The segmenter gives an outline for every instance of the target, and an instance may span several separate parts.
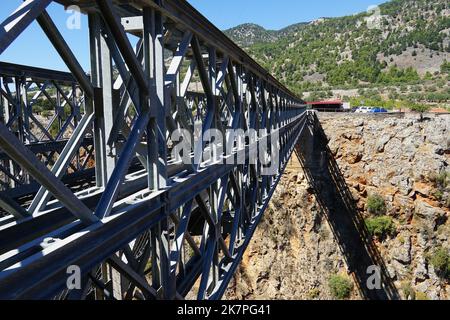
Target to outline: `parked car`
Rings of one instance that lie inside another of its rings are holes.
[[[386,109],[377,107],[372,109],[368,112],[373,113],[387,113],[388,111]]]
[[[371,107],[361,106],[362,107],[358,107],[355,112],[356,113],[369,113],[372,108]]]

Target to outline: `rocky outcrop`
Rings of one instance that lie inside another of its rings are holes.
[[[437,187],[436,176],[450,170],[450,116],[428,117],[423,121],[417,116],[406,116],[402,118],[346,115],[320,115],[322,125],[328,137],[330,150],[337,162],[361,215],[368,217],[367,199],[371,195],[378,194],[386,201],[386,215],[393,219],[396,232],[383,240],[374,239],[377,248],[386,265],[390,279],[395,285],[402,298],[407,298],[405,286],[430,299],[450,299],[450,287],[447,281],[438,275],[428,258],[438,246],[450,249],[449,192],[448,188]],[[244,262],[225,296],[230,299],[332,299],[328,287],[328,278],[335,273],[350,273],[345,254],[335,237],[330,224],[320,213],[318,200],[298,162],[294,158],[279,186],[271,204],[244,258]],[[361,298],[358,290],[354,290],[353,299]]]
[[[379,118],[367,116],[357,120],[352,116],[341,116],[335,117],[321,116],[322,124],[330,139],[330,147],[343,171],[361,210],[366,213],[367,205],[367,197],[371,194],[379,194],[385,199],[388,210],[387,214],[394,218],[397,229],[397,236],[377,244],[391,271],[392,278],[399,288],[406,282],[416,291],[425,294],[431,299],[449,299],[448,284],[438,277],[426,258],[438,247],[443,246],[449,248],[449,234],[441,230],[449,229],[449,190],[437,190],[434,180],[437,174],[450,171],[450,116],[434,116],[421,121],[419,117],[411,116],[404,118]],[[354,163],[354,153],[364,153],[360,162]],[[350,134],[352,139],[347,139]]]
[[[330,274],[347,273],[348,266],[330,227],[321,215],[317,200],[304,174],[298,161],[294,158],[283,177],[263,220],[257,230],[240,267],[226,294],[226,298],[251,300],[256,299],[332,299],[328,286],[328,279]],[[358,297],[356,292],[354,298]]]

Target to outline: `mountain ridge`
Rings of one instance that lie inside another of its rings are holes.
[[[448,83],[450,76],[450,67],[447,63],[450,59],[450,2],[443,0],[393,0],[378,6],[379,10],[335,18],[327,18],[291,25],[279,30],[268,30],[256,24],[243,24],[223,32],[242,47],[265,68],[298,94],[313,90],[324,90],[336,88],[357,88],[373,85],[392,86],[422,84],[426,81],[431,81],[439,87],[438,92],[446,95],[445,101],[450,101],[450,93]],[[421,92],[425,93],[427,88],[422,88]]]
[[[277,40],[281,37],[291,32],[295,29],[297,29],[314,22],[315,20],[309,22],[301,22],[292,24],[277,30],[271,29],[267,29],[259,24],[253,23],[246,23],[240,24],[234,27],[224,30],[223,32],[234,41],[239,45],[244,48],[262,42],[269,42]],[[247,34],[242,34],[242,32],[247,32]],[[318,18],[321,19],[328,19],[326,18]]]

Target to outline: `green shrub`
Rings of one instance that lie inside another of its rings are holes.
[[[329,288],[333,297],[336,299],[342,300],[347,299],[349,298],[353,289],[353,284],[351,280],[346,276],[338,275],[334,275],[330,277],[329,282]]]
[[[38,106],[33,106],[33,112],[37,113],[38,114],[42,113],[44,110],[42,107]]]
[[[431,107],[427,105],[423,104],[413,104],[410,106],[410,110],[416,112],[421,113],[425,113],[429,111]]]
[[[320,290],[317,288],[313,289],[308,292],[308,298],[312,300],[318,299],[320,295]]]
[[[368,209],[369,213],[375,214],[382,215],[386,213],[386,206],[385,201],[380,195],[376,194],[375,195],[371,195],[368,197],[367,204]]]
[[[381,217],[370,218],[365,220],[366,225],[369,232],[372,236],[376,236],[380,238],[383,238],[388,235],[392,235],[396,230],[395,225],[392,218],[387,216],[379,216]]]
[[[431,177],[432,182],[434,182],[436,186],[442,189],[444,189],[448,187],[450,183],[450,172],[446,171],[442,171],[437,175]]]
[[[401,288],[403,292],[405,299],[409,299],[414,300],[416,299],[416,294],[410,283],[406,282],[404,282],[403,284],[402,282]]]
[[[48,118],[52,116],[53,114],[53,112],[48,110],[44,110],[43,112],[42,110],[42,116]]]
[[[416,300],[429,300],[431,299],[427,296],[428,295],[422,292],[417,292],[416,295]]]
[[[443,193],[441,190],[435,190],[432,194],[434,198],[438,200],[438,201],[442,201],[443,199],[444,194]]]
[[[440,276],[445,278],[446,277],[450,277],[450,256],[448,250],[442,247],[440,247],[432,254],[429,261],[439,275]]]
[[[449,188],[450,184],[450,171],[443,171],[438,174],[434,174],[429,177],[429,179],[434,185],[435,189],[432,194],[436,200],[440,201],[445,207],[450,207],[450,197],[448,194],[447,189]]]
[[[59,125],[57,121],[54,121],[52,125],[50,126],[49,131],[49,132],[52,137],[56,137],[58,134],[60,130]]]
[[[441,72],[444,73],[449,73],[450,75],[450,61],[449,63],[446,59],[443,64],[441,66]]]

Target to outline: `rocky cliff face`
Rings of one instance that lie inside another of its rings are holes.
[[[348,272],[347,265],[329,226],[321,215],[319,206],[297,159],[293,159],[281,181],[263,221],[258,228],[248,249],[238,272],[230,286],[226,298],[251,300],[256,299],[333,299],[327,287],[328,278],[331,273]]]
[[[382,215],[394,223],[391,232],[384,236],[371,235],[369,241],[379,256],[386,270],[386,281],[391,283],[401,299],[450,299],[450,289],[448,278],[436,269],[431,258],[440,247],[445,252],[449,252],[450,223],[449,219],[450,193],[448,181],[450,168],[450,116],[425,118],[422,122],[418,116],[408,116],[401,118],[345,115],[321,116],[321,122],[329,141],[329,153],[336,161],[356,206],[354,214],[369,219]],[[350,298],[359,300],[365,296],[362,287],[366,285],[357,274],[355,264],[361,257],[361,253],[354,253],[357,247],[349,248],[354,241],[346,232],[346,228],[337,229],[342,222],[335,220],[345,215],[341,205],[328,205],[328,213],[324,215],[322,191],[317,192],[317,188],[294,156],[291,164],[283,177],[270,206],[246,254],[241,267],[226,295],[227,299],[334,299],[329,287],[329,280],[332,275],[347,273],[354,281],[354,289]],[[383,201],[383,212],[375,214],[369,212],[368,197],[379,196]],[[324,180],[318,187],[324,191],[331,181]],[[331,203],[335,203],[337,198],[330,198]]]

